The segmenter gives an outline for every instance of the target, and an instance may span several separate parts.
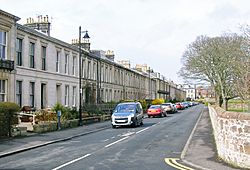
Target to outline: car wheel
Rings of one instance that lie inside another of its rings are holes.
[[[112,128],[115,129],[117,127],[114,125],[112,125]]]
[[[143,119],[141,119],[141,121],[140,125],[141,125],[145,124],[143,123]]]
[[[159,117],[162,117],[162,113],[160,113]]]
[[[136,118],[135,121],[133,123],[133,127],[137,127],[138,125],[138,120]]]
[[[164,114],[164,117],[168,116],[167,115],[166,111]]]
[[[150,114],[149,116],[148,114],[148,118],[151,118]]]

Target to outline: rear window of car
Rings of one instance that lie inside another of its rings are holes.
[[[149,107],[151,108],[150,109],[160,108],[160,105],[153,105]]]

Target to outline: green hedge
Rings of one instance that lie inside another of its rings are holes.
[[[11,127],[19,122],[16,115],[14,114],[19,111],[20,111],[20,107],[15,103],[9,102],[0,102],[0,133],[0,137],[7,137],[7,136],[11,137]]]

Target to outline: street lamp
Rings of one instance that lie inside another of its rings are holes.
[[[82,90],[81,83],[82,73],[81,62],[82,64],[81,55],[82,48],[81,37],[82,39],[81,34],[84,33],[85,33],[84,38],[83,36],[84,41],[88,43],[89,45],[89,41],[88,41],[90,37],[89,38],[88,31],[81,31],[81,26],[79,26],[79,126],[82,126],[83,125],[82,116]]]
[[[150,76],[152,72],[153,74],[153,69],[150,68],[150,66],[148,70],[149,76],[149,98],[152,99],[152,90],[151,77]]]

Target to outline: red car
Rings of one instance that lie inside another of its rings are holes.
[[[147,114],[150,119],[151,115],[153,117],[157,116],[162,117],[162,116],[166,117],[166,113],[161,105],[151,105],[147,111]]]
[[[175,105],[178,110],[183,110],[185,108],[184,105],[183,105],[180,103],[176,103]]]

